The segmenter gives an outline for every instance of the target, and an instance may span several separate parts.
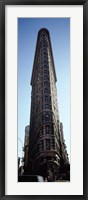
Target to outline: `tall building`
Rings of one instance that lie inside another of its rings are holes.
[[[27,168],[28,164],[28,157],[29,143],[29,127],[30,129],[29,125],[25,127],[25,132],[24,145],[24,167]]]
[[[28,164],[29,172],[32,174],[37,174],[41,175],[45,178],[46,177],[50,178],[52,182],[56,179],[57,175],[60,176],[61,157],[62,157],[63,152],[67,154],[67,152],[63,150],[62,152],[61,149],[62,148],[64,149],[63,145],[61,145],[63,142],[63,137],[61,137],[62,131],[61,125],[60,124],[58,108],[56,83],[57,79],[55,69],[53,56],[51,44],[49,31],[44,28],[39,31],[38,35],[36,48],[34,61],[32,74],[31,81],[32,90],[31,93],[31,112],[30,116],[29,147],[29,157]],[[65,161],[69,163],[67,156],[68,155],[64,155]]]

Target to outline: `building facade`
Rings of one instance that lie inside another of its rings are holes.
[[[25,127],[25,132],[24,145],[24,168],[26,169],[28,165],[28,158],[29,150],[28,152],[29,148],[29,130],[30,126],[29,125]]]
[[[58,173],[58,178],[60,175],[60,171],[62,153],[65,160],[64,162],[69,162],[67,155],[66,148],[62,145],[63,141],[62,130],[60,121],[59,116],[57,99],[57,95],[56,82],[57,81],[55,69],[53,56],[51,44],[49,31],[44,28],[39,31],[37,41],[34,61],[32,74],[31,81],[32,90],[31,93],[31,106],[30,121],[29,142],[29,150],[28,163],[29,173],[32,174],[37,174],[41,175],[51,181],[55,180]],[[61,148],[63,149],[61,152]]]

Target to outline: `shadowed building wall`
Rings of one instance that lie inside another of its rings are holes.
[[[60,140],[63,140],[63,137],[59,136],[61,135],[61,127],[59,117],[57,98],[57,94],[56,83],[57,80],[56,75],[54,63],[52,50],[49,32],[47,29],[44,28],[39,31],[37,41],[35,55],[32,74],[31,81],[32,90],[31,93],[31,107],[30,122],[29,143],[29,157],[28,164],[29,172],[32,174],[39,174],[43,176],[44,178],[46,177],[50,177],[52,181],[55,180],[56,174],[60,175],[60,171],[61,155],[62,157],[61,150],[62,146]]]

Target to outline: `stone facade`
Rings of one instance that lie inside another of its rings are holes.
[[[37,41],[35,55],[33,68],[31,80],[32,91],[31,92],[31,108],[30,121],[29,142],[29,150],[28,165],[29,173],[32,174],[38,174],[43,176],[43,177],[48,179],[48,181],[54,181],[57,177],[57,173],[59,178],[60,175],[61,158],[63,155],[63,159],[68,160],[67,155],[66,148],[62,145],[63,141],[63,136],[61,136],[62,132],[61,124],[59,118],[58,105],[57,100],[57,96],[56,81],[57,81],[54,63],[52,50],[49,31],[44,28],[39,31]],[[63,149],[61,153],[61,148]]]

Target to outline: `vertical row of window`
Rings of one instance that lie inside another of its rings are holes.
[[[50,92],[50,88],[43,88],[42,91],[43,96],[44,94],[48,94],[49,96]]]
[[[52,102],[54,111],[57,110],[57,105],[56,107],[57,103],[57,100],[56,87],[54,78],[54,74],[52,70],[51,69],[50,76],[51,82],[50,80],[51,84],[51,88],[52,98]]]
[[[55,150],[55,148],[58,153],[59,151],[59,145],[58,147],[57,142],[55,145],[55,140],[53,139],[42,139],[44,140],[40,140],[40,141],[36,146],[35,144],[33,149],[32,150],[32,154],[34,158],[36,154],[36,153],[46,150]]]
[[[47,43],[48,39],[47,34],[43,33],[42,35],[41,33],[40,40],[41,44]]]
[[[38,136],[39,137],[43,136],[45,134],[54,134],[54,129],[53,125],[45,125],[41,127],[39,131]]]
[[[39,53],[39,57],[40,55],[42,59],[44,56],[47,57],[48,57],[48,55],[47,48],[41,48]]]
[[[31,111],[33,111],[31,117],[31,123],[33,126],[33,121],[37,126],[38,127],[42,124],[49,123],[47,122],[52,123],[53,119],[53,115],[46,110],[46,113],[45,110],[41,116],[39,114],[37,118],[36,119],[36,114],[35,113],[38,112],[39,112],[40,108],[40,104],[36,106],[34,110]],[[35,120],[35,121],[34,122],[34,120]],[[51,125],[50,124],[50,126],[51,126]],[[34,125],[34,127],[35,127],[35,126]],[[53,127],[53,126],[52,125],[52,127]],[[51,128],[50,127],[50,129],[51,129]],[[53,131],[53,128],[52,129]],[[33,112],[34,112],[34,113],[33,113]]]
[[[44,122],[51,121],[52,123],[52,116],[53,118],[52,114],[51,114],[47,112],[43,114],[41,118],[42,118],[42,122]],[[45,105],[46,105],[46,104],[45,103]]]
[[[51,109],[51,105],[49,104],[43,104],[42,106],[42,110],[50,110]]]
[[[39,152],[43,151],[41,150],[46,150],[55,149],[55,143],[54,139],[44,139],[46,140],[41,140],[37,146],[38,153]],[[44,147],[44,143],[45,141],[45,145]]]
[[[49,80],[49,75],[48,74],[46,75],[43,76],[42,74],[41,79],[42,82],[47,80],[48,82]]]

